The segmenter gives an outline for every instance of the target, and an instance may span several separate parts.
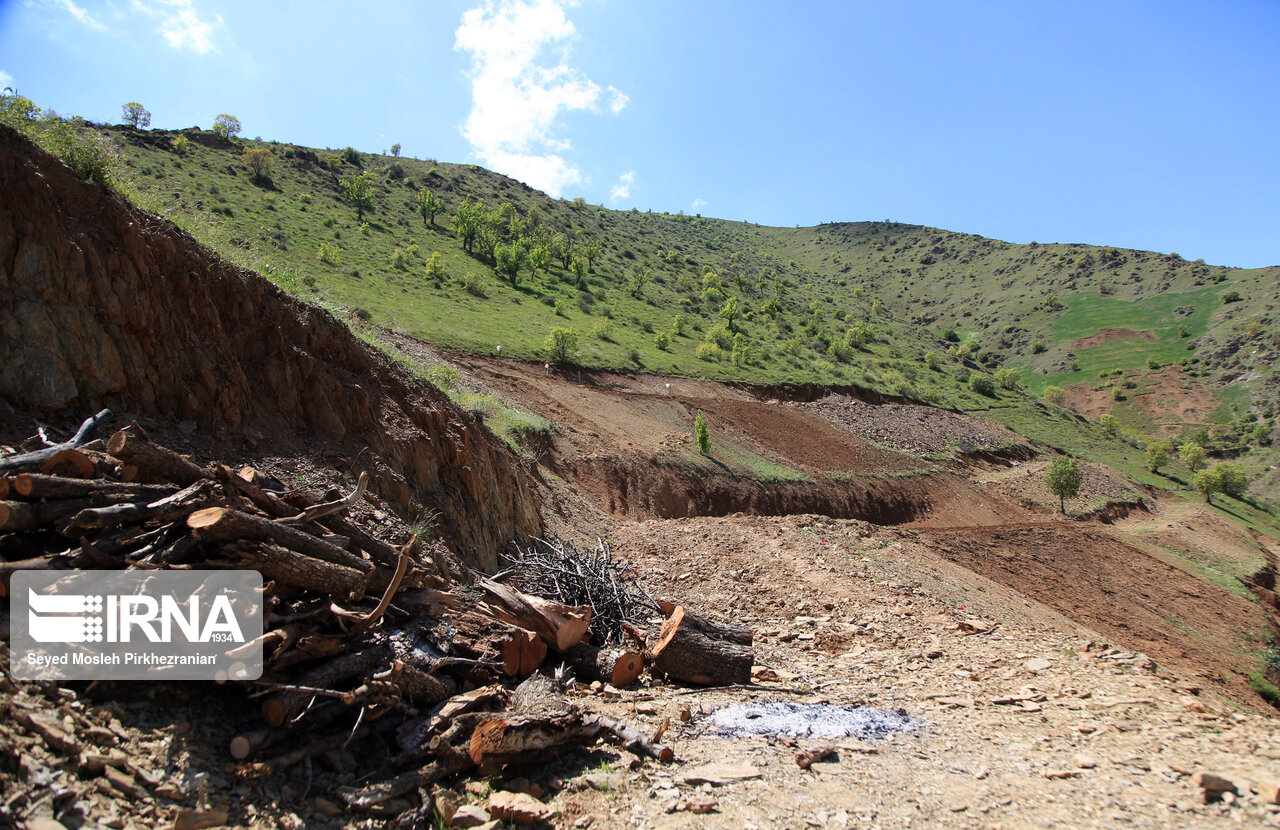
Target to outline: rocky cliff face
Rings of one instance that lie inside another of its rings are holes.
[[[537,531],[541,523],[536,496],[527,475],[504,445],[436,389],[419,382],[364,345],[343,324],[324,311],[291,298],[262,277],[227,264],[182,231],[89,182],[9,128],[0,126],[0,397],[19,409],[89,413],[103,407],[195,421],[202,429],[250,431],[268,435],[283,429],[310,436],[368,467],[376,492],[407,510],[426,506],[440,511],[443,529],[461,555],[478,567],[491,568],[505,543]]]

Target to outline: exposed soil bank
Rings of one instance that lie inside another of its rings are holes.
[[[101,408],[187,420],[212,433],[237,432],[258,445],[283,432],[305,435],[370,471],[373,490],[408,512],[428,507],[440,512],[442,531],[474,565],[494,567],[494,551],[540,528],[539,505],[528,476],[504,445],[432,387],[418,382],[367,347],[329,313],[289,297],[262,277],[225,263],[181,230],[133,207],[108,190],[80,179],[65,165],[7,127],[0,129],[0,346],[0,397],[19,410],[89,414]]]

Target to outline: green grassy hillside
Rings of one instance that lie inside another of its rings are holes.
[[[985,415],[1034,438],[1141,475],[1143,443],[1152,435],[1199,440],[1221,457],[1239,458],[1269,493],[1277,489],[1269,430],[1277,411],[1275,303],[1280,300],[1280,269],[1232,270],[1161,254],[1084,245],[1017,244],[898,223],[848,223],[806,228],[775,228],[694,216],[609,210],[579,201],[557,200],[480,167],[218,136],[204,131],[137,131],[107,126],[92,133],[119,157],[112,174],[118,187],[140,204],[193,230],[222,253],[341,315],[378,324],[438,345],[526,359],[556,359],[546,349],[553,330],[568,334],[562,358],[575,364],[760,383],[800,382],[849,385]],[[1038,399],[1050,386],[1063,387],[1091,419]],[[1196,409],[1165,405],[1181,391],[1210,401]],[[346,189],[361,180],[369,187],[359,207]],[[435,217],[419,212],[426,193],[440,202]],[[1096,421],[1104,409],[1122,429],[1115,435]],[[458,219],[480,217],[471,238]]]

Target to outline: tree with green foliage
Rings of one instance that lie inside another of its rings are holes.
[[[638,299],[644,286],[652,279],[652,270],[648,268],[636,268],[630,277],[631,293],[633,297]]]
[[[172,151],[179,155],[184,155],[190,149],[190,141],[186,135],[178,135],[172,142]]]
[[[245,147],[241,159],[251,172],[253,181],[262,183],[270,181],[270,175],[275,157],[268,147]]]
[[[729,331],[736,332],[735,320],[740,316],[740,310],[738,297],[736,295],[729,298],[719,312],[719,316],[726,321]]]
[[[1230,497],[1239,500],[1243,498],[1249,484],[1249,479],[1238,467],[1225,463],[1218,463],[1213,468],[1214,474],[1217,478],[1221,492]]]
[[[235,117],[229,114],[223,113],[215,117],[212,128],[214,133],[224,138],[228,138],[237,135],[241,132],[242,128],[241,122]]]
[[[1065,402],[1066,392],[1061,386],[1051,385],[1044,389],[1043,397],[1046,402],[1056,405],[1061,405]]]
[[[527,255],[524,248],[517,241],[509,244],[501,244],[495,247],[494,252],[495,265],[497,271],[507,277],[513,287],[517,286],[520,270],[525,266]]]
[[[151,114],[141,103],[135,102],[129,102],[122,106],[122,123],[134,129],[139,129],[148,127],[151,122]]]
[[[1206,504],[1212,504],[1212,495],[1222,490],[1222,482],[1217,470],[1213,469],[1203,469],[1195,473],[1192,480],[1193,485],[1204,497]]]
[[[655,346],[661,351],[670,351],[671,337],[669,333],[665,331],[659,331],[655,336]]]
[[[974,374],[969,381],[970,389],[976,393],[989,397],[995,397],[995,385],[991,378],[984,375]]]
[[[469,253],[473,252],[475,242],[482,226],[485,212],[483,201],[475,202],[469,196],[458,207],[452,222],[452,226],[462,242],[464,249]]]
[[[1008,390],[1015,390],[1019,388],[1021,384],[1021,378],[1019,373],[1014,369],[1005,367],[997,370],[994,376],[996,384],[1002,388]]]
[[[393,143],[390,148],[390,154],[394,157],[399,157],[401,152],[401,143]]]
[[[429,190],[419,190],[415,197],[415,207],[422,217],[425,225],[429,222],[434,225],[435,216],[444,211],[444,204],[442,200]]]
[[[537,244],[530,248],[528,257],[530,268],[535,272],[547,272],[551,266],[552,260],[552,256],[550,244]]]
[[[563,327],[553,327],[544,342],[544,352],[549,360],[556,363],[567,363],[577,351],[578,343],[578,335],[574,329]]]
[[[706,455],[710,454],[711,444],[708,425],[701,410],[699,409],[695,418],[694,427],[696,440],[701,454]]]
[[[1109,413],[1104,413],[1099,418],[1100,425],[1106,430],[1108,434],[1114,435],[1117,431],[1118,427],[1118,422],[1116,417]]]
[[[366,171],[346,178],[341,181],[341,187],[344,198],[356,208],[358,213],[358,220],[363,221],[363,213],[367,210],[372,210],[374,205],[374,173]]]
[[[6,89],[5,93],[0,95],[0,121],[18,129],[22,129],[38,118],[41,113],[40,108],[30,99],[18,94],[10,89]]]
[[[1207,454],[1204,448],[1194,442],[1188,441],[1181,445],[1179,449],[1179,457],[1182,463],[1193,473],[1197,472],[1205,466],[1207,462]]]
[[[1049,492],[1060,497],[1060,510],[1065,516],[1065,498],[1075,498],[1078,494],[1083,481],[1083,475],[1077,459],[1067,456],[1059,456],[1050,465],[1046,472],[1044,483]]]
[[[1153,473],[1158,473],[1160,468],[1169,462],[1171,446],[1168,442],[1156,440],[1152,440],[1148,442],[1146,449],[1146,465],[1149,471]]]
[[[561,233],[557,233],[551,240],[551,246],[553,255],[561,264],[562,268],[567,270],[570,268],[576,249],[573,241]]]
[[[582,256],[585,258],[588,270],[594,273],[595,269],[595,263],[600,257],[603,251],[603,246],[601,242],[595,239],[588,239],[581,247]]]

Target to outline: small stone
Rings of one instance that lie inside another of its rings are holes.
[[[1028,671],[1035,672],[1045,671],[1052,666],[1052,661],[1045,658],[1034,658],[1025,662],[1024,666]]]
[[[459,807],[454,813],[450,823],[450,827],[469,828],[478,827],[490,821],[489,813],[477,805],[467,804]]]
[[[206,830],[212,828],[224,826],[228,819],[227,811],[217,810],[195,810],[185,809],[179,811],[174,821],[173,830]]]
[[[67,830],[66,826],[51,817],[45,816],[40,817],[28,818],[25,822],[26,830]]]
[[[1205,803],[1209,803],[1221,800],[1224,793],[1231,792],[1234,796],[1237,792],[1236,785],[1229,779],[1211,772],[1199,771],[1192,778],[1192,784],[1202,790]]]
[[[737,781],[757,779],[762,776],[761,770],[751,765],[745,764],[712,764],[689,771],[678,777],[680,782],[687,785],[709,784],[717,786]]]
[[[1097,767],[1098,761],[1092,756],[1083,753],[1079,753],[1074,756],[1074,762],[1076,766],[1082,769],[1093,769]]]
[[[714,797],[706,796],[693,797],[686,802],[686,808],[690,813],[699,815],[709,813],[717,809],[718,805],[718,801]]]
[[[573,826],[579,830],[584,830],[592,825],[593,821],[593,817],[589,815],[585,815],[576,819]]]
[[[541,821],[550,822],[559,815],[559,809],[541,802],[526,793],[496,792],[488,798],[488,810],[491,816],[520,825],[531,825]]]
[[[1256,787],[1259,798],[1264,804],[1273,805],[1280,805],[1280,782],[1273,780],[1263,780],[1257,782]]]
[[[1207,711],[1207,707],[1199,700],[1193,697],[1186,696],[1180,699],[1180,703],[1185,711],[1196,713],[1203,713]]]

